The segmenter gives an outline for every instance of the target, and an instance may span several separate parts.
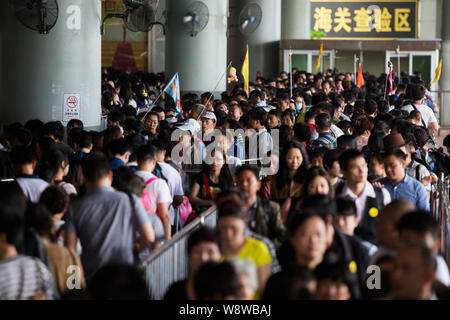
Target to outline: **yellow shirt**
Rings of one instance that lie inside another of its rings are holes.
[[[306,112],[301,114],[297,117],[296,122],[297,123],[301,123],[305,122],[305,118]]]
[[[269,250],[267,246],[264,242],[258,240],[247,236],[246,242],[243,248],[239,254],[233,257],[229,256],[225,256],[225,260],[229,259],[234,258],[248,259],[255,263],[257,267],[267,264],[272,262],[272,258],[270,254]]]
[[[225,256],[224,260],[235,258],[251,260],[257,267],[259,267],[272,262],[272,258],[270,254],[269,250],[266,244],[259,240],[247,236],[246,242],[243,248],[239,254],[235,256]],[[259,300],[259,295],[257,291],[251,300]]]

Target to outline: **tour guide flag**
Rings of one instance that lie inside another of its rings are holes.
[[[317,59],[317,65],[316,63],[315,73],[317,73],[320,67],[321,63],[321,59],[323,51],[323,41],[321,41],[319,55]]]
[[[360,89],[364,84],[364,79],[362,73],[362,68],[360,63],[359,62],[359,67],[357,77],[357,85]]]
[[[438,67],[436,69],[435,73],[435,77],[432,83],[433,84],[439,80],[441,73],[442,62],[442,58],[441,57]]]
[[[249,49],[247,44],[247,46],[245,58],[243,63],[241,72],[244,78],[244,90],[247,91],[248,91],[249,83]]]
[[[393,84],[392,73],[393,65],[391,61],[388,61],[389,74],[388,77],[390,85],[389,94],[392,95],[393,91]]]
[[[163,92],[165,92],[174,100],[176,108],[175,114],[178,115],[181,111],[181,104],[180,89],[178,73],[176,73],[167,85]]]

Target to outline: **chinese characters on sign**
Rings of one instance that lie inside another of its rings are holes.
[[[417,38],[417,1],[413,0],[409,1],[345,1],[347,0],[337,1],[311,0],[311,30],[325,33],[324,39],[331,38],[349,39],[364,38],[382,39],[405,38]]]
[[[73,119],[80,119],[80,106],[81,94],[77,93],[75,94],[64,94],[63,97],[63,122],[66,123],[70,120]]]

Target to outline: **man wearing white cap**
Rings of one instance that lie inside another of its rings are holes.
[[[192,119],[188,119],[194,121],[188,121],[181,125],[176,127],[176,129],[189,133],[189,135],[184,134],[180,135],[179,140],[183,147],[183,152],[181,152],[180,157],[172,157],[172,160],[179,166],[181,166],[181,162],[184,164],[201,164],[205,156],[206,150],[205,145],[202,140],[198,139],[196,135],[197,129],[194,123],[197,123]]]
[[[212,112],[207,111],[201,116],[202,126],[203,140],[206,145],[210,144],[212,139],[212,134],[216,126],[217,119],[214,113]]]
[[[275,107],[271,105],[267,105],[265,101],[261,102],[260,102],[255,105],[255,108],[259,108],[263,109],[266,113],[268,113],[272,110],[276,108]]]

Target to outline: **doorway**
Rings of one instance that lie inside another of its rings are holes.
[[[399,60],[400,62],[400,72],[406,72],[411,75],[417,72],[420,72],[426,87],[431,91],[437,90],[437,83],[431,85],[431,82],[435,75],[435,70],[438,64],[439,53],[437,49],[436,51],[418,51],[406,52],[386,51],[386,74],[388,71],[387,66],[387,62],[391,61],[393,65],[393,71],[398,72]]]

